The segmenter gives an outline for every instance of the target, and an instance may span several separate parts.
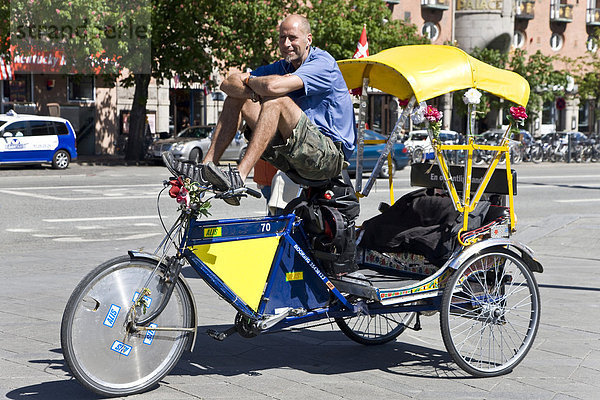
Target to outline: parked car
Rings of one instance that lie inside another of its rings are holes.
[[[364,144],[363,161],[363,171],[368,172],[373,170],[378,159],[386,144]],[[391,175],[393,176],[396,170],[400,170],[406,167],[409,163],[409,155],[407,150],[403,143],[397,142],[393,145],[392,157],[393,161]],[[365,140],[383,140],[387,139],[386,137],[370,130],[365,130],[364,137]],[[351,175],[356,172],[356,150],[349,160],[350,164],[348,170]],[[379,177],[388,178],[390,174],[387,161],[383,165]]]
[[[0,115],[0,164],[32,164],[51,163],[54,169],[66,169],[71,161],[77,159],[76,142],[76,134],[71,124],[68,120],[56,117],[19,114],[11,110],[7,113]]]
[[[403,142],[409,152],[412,162],[418,163],[428,159],[433,159],[434,157],[433,148],[427,132],[427,130],[413,130],[406,135]],[[461,142],[461,136],[457,132],[449,130],[441,130],[439,135],[440,141],[444,144],[457,144]]]
[[[214,126],[192,126],[182,130],[175,138],[160,139],[152,143],[149,147],[147,154],[149,160],[156,161],[160,160],[162,152],[171,151],[175,159],[200,163],[210,146]],[[242,134],[238,132],[222,156],[220,160],[229,161],[240,161],[245,153],[248,144]]]

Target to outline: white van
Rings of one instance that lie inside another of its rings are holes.
[[[53,168],[62,169],[67,168],[71,160],[75,160],[77,156],[76,145],[76,134],[70,122],[66,119],[55,117],[18,114],[11,110],[7,114],[0,114],[0,165],[13,164],[29,164],[52,163]]]

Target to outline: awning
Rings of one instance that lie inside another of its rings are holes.
[[[349,89],[360,87],[364,76],[370,78],[369,85],[402,99],[409,99],[413,94],[418,101],[424,101],[457,90],[472,88],[483,90],[523,106],[527,104],[530,90],[528,82],[522,77],[514,72],[493,67],[469,55],[459,48],[439,45],[413,45],[388,49],[369,57],[337,61]]]
[[[14,71],[11,64],[5,60],[4,56],[0,56],[0,80],[13,80],[14,78]]]

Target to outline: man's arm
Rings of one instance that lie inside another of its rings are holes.
[[[299,89],[303,88],[304,84],[301,78],[293,74],[289,74],[285,75],[272,75],[255,77],[253,76],[244,81],[247,86],[257,94],[262,97],[279,97]]]

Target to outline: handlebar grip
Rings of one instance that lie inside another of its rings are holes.
[[[249,188],[246,187],[246,193],[256,198],[260,198],[262,197],[261,193],[253,189]]]

